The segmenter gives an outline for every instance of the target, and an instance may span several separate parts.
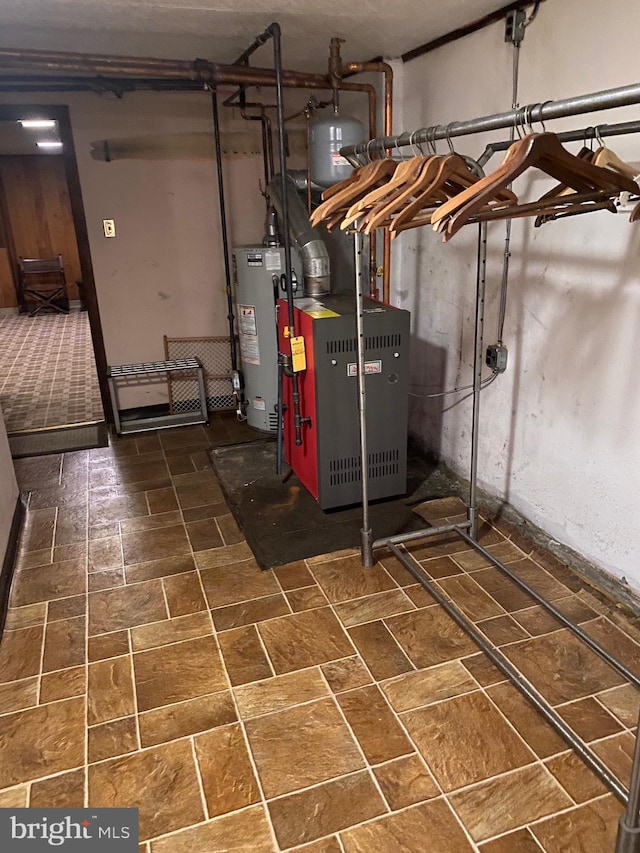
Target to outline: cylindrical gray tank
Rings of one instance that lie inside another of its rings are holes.
[[[313,122],[311,126],[310,147],[311,175],[312,181],[322,187],[328,187],[346,178],[351,174],[353,167],[339,152],[342,147],[355,144],[362,141],[366,138],[364,128],[361,122],[353,118],[333,113]]]

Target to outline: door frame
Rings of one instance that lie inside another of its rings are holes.
[[[63,159],[78,250],[83,286],[83,296],[88,315],[102,403],[105,419],[109,422],[114,422],[107,378],[107,362],[100,316],[87,227],[69,111],[67,105],[35,104],[0,104],[0,121],[16,121],[27,118],[53,119],[57,121],[61,140],[63,144],[62,154],[58,155]]]

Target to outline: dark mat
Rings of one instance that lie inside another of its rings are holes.
[[[283,464],[283,476],[275,475],[276,444],[272,441],[261,441],[246,445],[211,449],[210,455],[231,510],[242,530],[260,566],[267,568],[346,548],[360,547],[363,509],[359,506],[323,511],[293,473],[282,481],[289,468]],[[411,507],[426,499],[451,493],[451,483],[439,476],[437,466],[415,452],[410,452],[408,462],[408,489],[406,494],[397,498],[373,502],[369,508],[374,539],[425,527],[425,521],[411,511]]]
[[[26,433],[12,434],[8,436],[12,457],[19,458],[68,452],[108,446],[108,429],[105,421],[95,424],[49,430],[42,430]]]

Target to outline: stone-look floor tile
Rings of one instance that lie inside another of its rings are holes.
[[[171,618],[178,617],[205,610],[207,608],[197,572],[184,573],[164,578],[162,581]]]
[[[127,655],[90,664],[88,668],[88,724],[92,725],[135,714],[135,704],[130,657]]]
[[[196,567],[192,555],[186,554],[181,556],[168,557],[125,566],[124,570],[126,581],[128,584],[149,580],[173,576],[194,571]]]
[[[60,507],[58,511],[55,538],[55,545],[67,545],[85,542],[87,535],[87,526],[88,512],[85,507],[80,508]]]
[[[0,788],[9,787],[18,783],[84,765],[85,702],[81,697],[68,700],[45,705],[4,716],[0,730]]]
[[[401,850],[407,853],[420,853],[425,850],[425,845],[427,838],[429,853],[469,853],[473,850],[460,826],[444,801],[440,799],[427,802],[388,816],[342,833],[341,838],[345,853],[367,853],[374,850]]]
[[[56,549],[49,547],[41,550],[31,551],[22,551],[18,554],[16,569],[17,572],[32,568],[51,564],[54,559],[54,552]]]
[[[228,507],[225,501],[220,501],[215,503],[192,508],[182,509],[182,516],[185,523],[207,519],[212,519],[228,513]]]
[[[219,644],[230,681],[233,686],[241,685],[261,679],[268,678],[272,675],[272,670],[261,642],[255,624],[220,633],[218,637]]]
[[[545,764],[560,784],[578,804],[608,793],[607,789],[575,753],[570,751],[546,760]]]
[[[338,695],[338,702],[368,761],[372,764],[378,764],[414,752],[413,747],[377,686],[371,685]]]
[[[117,535],[93,540],[89,542],[88,559],[88,572],[96,572],[121,567],[123,562],[121,537]]]
[[[48,603],[47,620],[49,623],[63,619],[69,619],[85,615],[86,611],[86,596],[83,594],[55,600]]]
[[[90,637],[88,643],[88,654],[90,663],[127,654],[130,652],[129,641],[129,636],[127,631],[119,631],[110,634],[106,634],[94,637]]]
[[[140,737],[142,747],[147,747],[219,727],[236,721],[237,717],[230,691],[224,691],[139,714]]]
[[[161,581],[154,580],[123,587],[89,594],[89,634],[93,636],[162,620],[168,617]]]
[[[377,621],[351,628],[348,633],[375,679],[380,680],[392,677],[408,671],[412,671],[414,667],[383,622]]]
[[[88,733],[88,759],[89,763],[99,762],[105,759],[129,753],[138,749],[138,740],[135,717],[128,717],[89,728]]]
[[[240,725],[236,723],[216,729],[194,738],[196,754],[200,770],[204,792],[210,817],[215,817],[258,803],[261,797]]]
[[[125,565],[129,565],[171,556],[177,556],[191,553],[189,543],[183,525],[175,525],[151,530],[122,535],[122,541]]]
[[[201,569],[201,576],[208,602],[210,607],[215,608],[234,604],[253,599],[275,594],[280,594],[280,587],[271,572],[262,571],[252,558],[238,563],[207,569]],[[213,552],[200,552],[195,555],[197,564],[200,565],[200,555]]]
[[[149,515],[149,509],[144,494],[137,494],[121,496],[98,496],[96,489],[91,497],[89,508],[89,519],[90,525],[96,523],[103,524],[109,522],[116,522],[131,518]]]
[[[176,453],[169,456],[167,456],[167,466],[171,475],[175,475],[187,473],[193,473],[195,470],[190,453]]]
[[[522,829],[481,845],[480,849],[482,853],[541,853],[541,848],[527,829]]]
[[[352,556],[328,561],[313,567],[313,573],[318,583],[322,588],[330,602],[335,603],[357,598],[386,590],[397,589],[396,584],[380,563],[376,563],[372,568],[363,568],[360,556]]]
[[[512,612],[532,607],[536,602],[530,595],[522,590],[496,568],[491,567],[473,572],[474,580],[508,612]]]
[[[90,543],[94,541],[106,538],[120,537],[120,526],[118,521],[104,521],[94,520],[88,525],[87,535]]]
[[[351,657],[325,664],[321,668],[325,678],[334,693],[338,693],[356,688],[371,683],[371,676],[358,657]]]
[[[195,554],[196,563],[199,569],[214,569],[226,566],[234,565],[238,568],[243,568],[240,564],[246,561],[251,561],[254,568],[261,571],[253,559],[253,554],[250,548],[246,542],[242,542],[237,544],[199,552]],[[263,573],[268,576],[271,573]]]
[[[86,770],[83,768],[38,781],[34,782],[31,787],[29,804],[31,808],[79,808],[84,806],[85,780]]]
[[[396,616],[385,620],[388,627],[412,663],[419,668],[429,667],[441,663],[473,654],[478,648],[465,632],[440,608],[429,608]]]
[[[43,456],[22,458],[14,460],[16,478],[21,490],[26,491],[32,488],[36,488],[44,482],[53,480],[55,485],[58,481],[60,476],[62,459],[61,453]]]
[[[274,568],[273,572],[276,576],[283,590],[285,591],[309,586],[314,584],[314,579],[306,565],[305,561],[301,560],[283,566]]]
[[[0,714],[9,713],[31,707],[38,703],[38,677],[34,676],[20,681],[14,681],[0,685]]]
[[[635,742],[634,735],[625,732],[593,744],[592,748],[620,781],[628,787],[629,783]]]
[[[424,501],[412,508],[412,511],[426,520],[432,525],[434,521],[451,516],[457,515],[465,512],[466,506],[462,499],[456,496],[447,496],[445,497],[432,499]]]
[[[179,507],[173,488],[169,486],[169,481],[161,480],[157,480],[152,484],[149,480],[144,484],[146,489],[150,489],[146,493],[150,514],[162,514],[173,511],[178,511]]]
[[[450,798],[451,803],[475,841],[482,841],[571,806],[572,801],[562,787],[539,765],[533,765],[504,776],[489,780],[469,790],[455,793]]]
[[[430,577],[436,580],[461,574],[462,570],[460,567],[451,557],[444,556],[442,557],[437,557],[421,562],[423,568]]]
[[[626,634],[604,617],[600,617],[583,625],[584,629],[608,651],[619,659],[634,672],[640,671],[640,645],[634,641]]]
[[[482,621],[477,623],[477,627],[497,646],[529,638],[529,633],[510,616],[506,615]]]
[[[74,544],[56,546],[53,550],[53,562],[59,562],[74,559],[86,559],[87,555],[87,543],[83,542]]]
[[[53,547],[54,539],[55,513],[51,518],[39,520],[33,520],[30,513],[27,517],[26,527],[20,542],[20,547],[22,552],[37,552],[44,549],[49,550]]]
[[[542,758],[561,752],[566,748],[566,743],[511,683],[504,683],[487,689],[488,695],[535,753]]]
[[[481,588],[471,576],[464,574],[440,580],[439,585],[449,598],[453,600],[468,617],[474,621],[489,619],[505,614],[503,608]]]
[[[284,594],[292,611],[295,612],[301,612],[305,610],[314,609],[328,605],[328,601],[319,586],[317,584],[307,587],[291,590]]]
[[[540,594],[550,601],[564,598],[571,594],[570,590],[542,568],[529,559],[523,559],[509,564],[509,569],[513,571],[519,578],[527,583]]]
[[[224,690],[227,686],[223,664],[213,637],[207,636],[134,654],[134,663],[138,709],[142,711]]]
[[[7,614],[4,630],[7,631],[23,628],[34,627],[45,623],[47,611],[47,606],[46,602],[41,602],[17,608],[10,607]]]
[[[187,532],[193,551],[199,551],[220,547],[226,544],[234,544],[223,541],[221,534],[214,519],[199,520],[201,521],[187,522],[186,527]]]
[[[412,754],[374,768],[374,774],[390,808],[396,810],[404,808],[438,796],[440,792],[432,776],[418,755]]]
[[[177,510],[162,513],[158,513],[148,516],[121,520],[120,525],[122,534],[129,534],[141,531],[146,531],[167,526],[172,526],[182,523],[181,513]]]
[[[216,631],[222,631],[284,616],[291,612],[283,593],[269,596],[219,608],[214,608],[211,613]]]
[[[78,696],[84,696],[86,689],[86,669],[83,665],[43,675],[41,680],[40,697],[40,704],[51,702]]]
[[[41,567],[30,569],[20,573],[16,578],[11,601],[12,606],[19,607],[37,602],[63,598],[86,592],[86,568],[83,560],[70,560]]]
[[[161,621],[131,628],[131,639],[133,651],[141,651],[212,634],[213,630],[208,612],[200,612],[181,617]]]
[[[181,508],[186,509],[207,505],[214,504],[224,499],[221,488],[213,476],[209,476],[209,472],[200,472],[208,475],[200,482],[186,482],[181,480],[181,477],[197,477],[198,474],[194,475],[188,474],[174,477],[176,494]]]
[[[626,727],[635,727],[638,721],[640,710],[640,694],[635,686],[629,685],[624,685],[598,694],[598,700],[622,722]]]
[[[410,672],[384,683],[382,688],[392,707],[399,713],[424,706],[465,693],[477,690],[477,684],[459,660],[428,669]]]
[[[140,461],[131,460],[119,465],[114,469],[117,474],[117,482],[124,483],[133,483],[156,479],[167,478],[169,473],[167,466],[162,456],[158,454],[159,458],[154,458],[149,455],[145,455],[144,459]]]
[[[194,853],[198,851],[247,851],[247,853],[273,853],[274,845],[269,824],[262,806],[256,806],[224,816],[151,843],[151,853]],[[247,844],[252,845],[247,850]]]
[[[490,561],[481,554],[473,550],[466,550],[461,553],[456,553],[454,559],[465,571],[473,572],[491,565]],[[494,557],[504,563],[511,563],[523,558],[523,552],[513,543],[509,541],[502,541],[488,548]]]
[[[237,687],[234,692],[240,715],[245,719],[276,712],[282,710],[326,696],[328,692],[326,685],[317,668],[314,668],[266,679],[255,683]]]
[[[22,785],[0,791],[0,808],[22,808],[27,807],[29,790],[26,785]]]
[[[270,798],[294,791],[361,768],[364,762],[353,738],[340,713],[331,699],[321,699],[313,703],[295,707],[264,716],[251,719],[246,722],[246,731],[265,795]]]
[[[216,517],[216,522],[224,540],[224,545],[232,545],[243,541],[245,538],[243,533],[232,514],[228,513]]]
[[[55,621],[48,624],[46,628],[43,664],[42,671],[47,672],[65,669],[84,664],[86,653],[85,647],[86,629],[86,618],[82,616],[71,619]]]
[[[612,795],[581,806],[575,809],[532,826],[531,830],[547,853],[565,853],[567,849],[567,840],[571,839],[571,853],[599,853],[614,849],[616,840],[618,821],[623,808]]]
[[[304,846],[302,849],[303,853],[343,853],[343,851],[338,840],[337,835],[323,838]]]
[[[484,694],[478,692],[464,695],[421,709],[408,712],[402,715],[402,719],[410,734],[442,788],[448,792],[530,763],[535,758]]]
[[[276,673],[280,674],[342,658],[353,654],[353,648],[339,622],[329,608],[321,608],[275,619],[259,624],[258,629],[266,648]]]
[[[118,568],[90,573],[88,576],[88,591],[93,592],[123,586],[125,582],[123,568]]]
[[[583,740],[588,741],[604,738],[621,731],[622,727],[618,720],[614,717],[592,697],[586,698],[557,708],[558,712],[568,724]]]
[[[548,700],[554,705],[580,698],[622,683],[624,679],[619,675],[594,652],[566,629],[552,634],[545,635],[506,647],[504,651],[507,656]]]
[[[0,643],[0,683],[5,683],[30,677],[39,673],[44,631],[43,626],[38,626],[5,632]]]
[[[365,821],[384,813],[386,808],[378,790],[367,772],[361,772],[320,785],[312,789],[271,801],[268,806],[277,839],[283,849],[306,843]],[[370,849],[384,849],[376,846]]]
[[[415,609],[415,605],[402,590],[396,589],[335,605],[335,612],[346,627],[377,620]]]
[[[89,801],[95,808],[126,807],[136,807],[140,809],[140,840],[143,841],[202,821],[204,817],[197,777],[191,746],[187,741],[176,741],[146,751],[113,759],[89,766]]]

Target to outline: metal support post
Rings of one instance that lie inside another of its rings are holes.
[[[479,225],[478,240],[475,327],[474,344],[474,365],[471,447],[469,502],[467,516],[470,523],[470,534],[473,539],[477,539],[478,527],[477,485],[480,412],[480,397],[482,388],[483,342],[486,277],[487,229],[486,222]]]
[[[620,819],[616,844],[615,853],[640,853],[640,743],[637,734],[629,790],[629,796],[626,811]]]

